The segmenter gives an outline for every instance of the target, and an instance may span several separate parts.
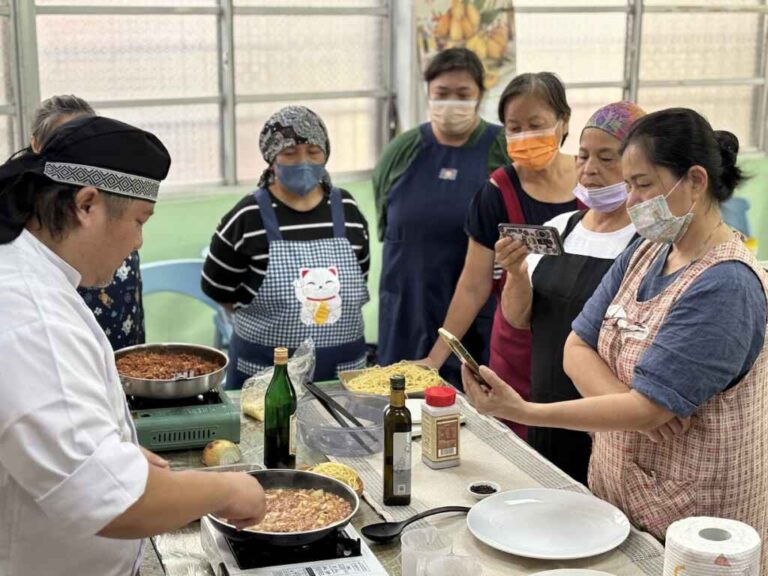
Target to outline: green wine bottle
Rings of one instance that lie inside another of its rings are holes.
[[[411,498],[411,456],[412,430],[411,415],[405,404],[405,379],[402,375],[391,376],[390,383],[391,390],[390,401],[390,406],[386,409],[384,417],[384,484],[383,501],[385,505],[409,505]]]
[[[296,418],[297,398],[287,370],[288,354],[287,348],[274,348],[274,374],[265,394],[264,425],[264,455],[263,459],[265,467],[269,469],[281,468],[286,469],[295,469],[296,453]]]

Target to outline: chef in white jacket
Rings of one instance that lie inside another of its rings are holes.
[[[139,448],[108,340],[75,288],[79,285],[96,286],[109,283],[122,260],[142,243],[142,227],[152,214],[160,181],[166,177],[171,160],[166,149],[154,135],[116,121],[96,116],[77,119],[60,126],[38,154],[26,149],[0,167],[0,576],[130,576],[138,572],[145,537],[181,527],[207,513],[219,514],[242,526],[258,523],[264,513],[264,493],[254,477],[238,473],[171,472],[163,459]]]

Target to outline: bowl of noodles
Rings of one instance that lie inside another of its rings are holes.
[[[430,387],[446,385],[437,371],[430,367],[412,362],[402,361],[385,367],[378,366],[362,370],[342,372],[339,375],[340,382],[348,391],[360,394],[370,394],[389,397],[390,393],[390,377],[397,375],[405,376],[406,384],[405,392],[408,397],[423,397],[425,390]]]

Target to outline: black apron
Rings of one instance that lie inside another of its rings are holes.
[[[550,403],[578,399],[582,397],[563,370],[563,354],[565,342],[571,331],[571,325],[602,280],[615,260],[566,253],[560,256],[546,256],[541,259],[532,276],[533,297],[531,319],[532,343],[531,391],[530,400],[537,403]],[[577,481],[586,484],[592,441],[589,433],[562,429],[530,427],[527,440],[537,451]],[[562,236],[564,241],[587,212],[581,211],[571,216]]]
[[[387,226],[383,246],[379,309],[378,362],[385,366],[401,360],[416,360],[427,356],[438,336],[464,265],[468,242],[464,227],[472,198],[488,179],[487,165],[489,151],[502,127],[490,124],[473,147],[455,147],[442,145],[437,140],[429,122],[420,126],[423,146],[413,162],[387,193]],[[462,340],[469,353],[481,363],[487,363],[491,328],[495,301],[490,298]],[[460,363],[451,355],[441,370],[441,376],[461,390]]]

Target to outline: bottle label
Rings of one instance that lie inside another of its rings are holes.
[[[296,455],[297,443],[297,424],[296,413],[290,415],[289,434],[289,453],[292,457]]]
[[[439,459],[455,457],[458,456],[459,448],[459,418],[457,416],[438,420],[436,425],[437,451],[437,456]]]
[[[411,431],[407,432],[399,432],[393,434],[393,489],[394,495],[399,496],[409,495],[411,492],[411,450],[412,442]]]
[[[441,462],[458,459],[459,455],[459,414],[436,417],[426,412],[422,412],[422,456],[433,462]]]

